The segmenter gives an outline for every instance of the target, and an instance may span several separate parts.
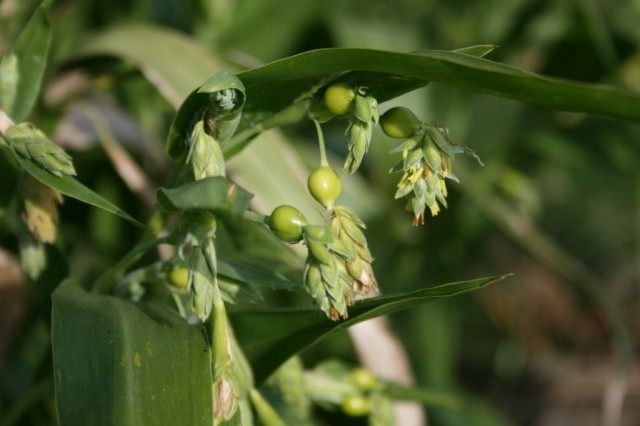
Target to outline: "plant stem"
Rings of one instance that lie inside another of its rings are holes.
[[[161,244],[168,243],[170,239],[169,235],[144,242],[136,246],[114,266],[102,274],[95,282],[92,288],[93,292],[106,294],[110,292],[115,284],[119,276],[127,269],[136,262],[150,250]]]
[[[250,394],[251,400],[258,415],[260,419],[265,426],[285,426],[285,423],[276,411],[260,393],[255,389],[251,389]]]
[[[383,386],[383,393],[392,399],[404,401],[418,401],[428,406],[452,410],[460,410],[468,408],[465,401],[454,395],[435,390],[406,386],[391,382],[385,382]]]
[[[267,216],[263,214],[254,211],[248,210],[246,210],[243,214],[243,218],[252,221],[263,224],[267,222]]]
[[[176,307],[179,313],[182,318],[186,318],[186,313],[183,302],[182,301],[179,295],[173,292],[172,291],[172,296],[174,300]]]
[[[327,160],[325,143],[324,140],[322,129],[320,124],[317,120],[313,120],[315,125],[318,137],[319,148],[320,152],[320,162],[321,166],[329,167],[329,164]]]

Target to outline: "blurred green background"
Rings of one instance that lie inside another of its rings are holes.
[[[430,424],[594,425],[622,418],[627,425],[640,420],[640,368],[620,354],[637,345],[640,329],[638,273],[640,266],[640,125],[617,120],[547,110],[433,83],[427,87],[380,106],[381,112],[396,104],[409,107],[424,119],[448,126],[453,140],[470,146],[484,159],[484,168],[466,158],[457,159],[454,169],[463,182],[450,185],[450,208],[418,229],[411,226],[411,217],[393,197],[397,177],[386,172],[397,159],[387,154],[393,142],[377,131],[360,176],[349,180],[345,202],[364,216],[382,292],[409,291],[438,283],[513,272],[513,278],[480,292],[435,303],[391,317],[391,326],[407,349],[418,384],[458,395],[475,402],[468,412],[429,410]],[[488,58],[544,74],[587,82],[606,83],[640,92],[640,0],[633,0],[319,1],[307,0],[57,0],[52,10],[53,43],[40,104],[31,119],[73,155],[80,180],[140,219],[150,217],[153,189],[165,183],[171,166],[163,156],[163,142],[174,111],[164,81],[146,64],[105,55],[86,59],[75,56],[101,33],[123,24],[157,25],[198,43],[213,62],[184,63],[193,56],[141,34],[118,40],[124,50],[153,52],[169,69],[177,63],[179,69],[248,68],[310,49],[329,47],[364,47],[387,50],[453,49],[483,43],[500,46]],[[43,379],[51,371],[48,335],[49,295],[57,278],[67,274],[62,261],[34,283],[22,278],[14,266],[18,251],[16,205],[0,212],[0,414],[27,396],[50,391]],[[304,165],[316,162],[314,128],[307,123],[266,134],[231,162],[232,177],[257,194],[256,206],[265,211],[282,202],[296,203],[289,189],[305,181]],[[68,199],[61,210],[61,239],[51,250],[50,264],[66,256],[71,274],[86,283],[122,256],[140,236],[138,231],[122,220]],[[0,2],[0,53],[8,48],[38,3],[33,0],[4,0]],[[330,355],[356,361],[356,355],[346,333],[304,353],[307,367]],[[138,165],[142,184],[127,182],[113,164],[113,151],[124,152]],[[336,158],[346,152],[343,122],[325,125],[326,140]],[[21,424],[50,424],[53,407],[48,398],[21,418]],[[110,138],[94,130],[101,127],[84,113],[92,107],[101,112]],[[0,189],[4,198],[13,189],[0,168]]]

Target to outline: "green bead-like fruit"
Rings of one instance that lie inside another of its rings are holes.
[[[355,417],[363,416],[369,414],[371,410],[371,404],[368,398],[358,395],[349,395],[344,398],[342,402],[342,409],[344,413],[350,416]]]
[[[289,243],[297,243],[302,237],[302,227],[306,225],[307,221],[303,214],[299,210],[292,206],[288,205],[280,205],[274,209],[269,218],[268,222],[268,226],[277,237]]]
[[[365,368],[360,367],[355,369],[350,373],[349,378],[351,383],[363,391],[370,391],[374,389],[378,386],[379,382],[375,375],[372,374],[369,370]]]
[[[337,200],[341,193],[341,182],[340,178],[332,168],[325,166],[321,166],[313,171],[308,178],[307,184],[310,194],[321,204],[326,208],[332,209],[336,200]]]
[[[394,107],[383,114],[380,118],[380,125],[385,134],[390,137],[400,139],[407,138],[417,132],[422,127],[422,122],[409,109],[402,107]]]
[[[327,88],[324,94],[324,103],[328,110],[332,113],[339,116],[347,114],[349,112],[355,97],[355,92],[351,87],[343,83],[336,83]]]
[[[184,265],[179,264],[171,267],[168,274],[169,281],[171,285],[179,290],[183,291],[187,289],[189,284],[189,272],[188,268]]]

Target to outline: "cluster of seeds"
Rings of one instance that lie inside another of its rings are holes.
[[[352,174],[357,170],[369,148],[373,130],[379,120],[379,116],[376,98],[366,94],[366,89],[362,87],[354,89],[343,83],[337,83],[328,87],[324,94],[325,105],[328,111],[337,116],[347,116],[349,123],[346,132],[348,136],[348,153],[343,168],[348,174]]]
[[[413,213],[413,225],[422,225],[425,221],[425,211],[428,207],[432,216],[438,215],[441,206],[446,207],[447,190],[445,179],[456,179],[451,170],[453,154],[462,152],[476,156],[469,148],[449,142],[448,131],[432,123],[424,123],[406,108],[394,107],[379,117],[377,100],[361,87],[354,88],[344,83],[334,83],[323,92],[321,103],[316,98],[312,101],[309,116],[316,124],[319,138],[321,165],[310,173],[307,184],[310,193],[329,213],[329,226],[308,225],[300,212],[293,206],[280,206],[273,211],[268,223],[273,232],[283,240],[294,244],[303,239],[308,251],[303,282],[305,288],[328,317],[334,320],[347,317],[347,307],[355,300],[379,295],[379,287],[372,268],[373,258],[369,250],[364,232],[365,225],[355,212],[347,207],[336,205],[342,186],[341,178],[328,164],[320,125],[334,117],[347,118],[348,152],[344,167],[346,174],[354,173],[360,165],[370,145],[373,129],[379,123],[384,133],[391,138],[403,140],[390,152],[402,154],[402,161],[389,172],[402,172],[394,198],[407,198],[406,208]]]
[[[433,123],[423,123],[408,109],[401,107],[395,107],[386,112],[381,118],[381,126],[384,132],[390,137],[404,140],[392,149],[391,153],[402,152],[402,161],[392,168],[390,172],[402,172],[395,195],[396,199],[407,197],[406,209],[414,214],[413,225],[422,225],[425,221],[425,211],[428,206],[432,216],[436,216],[440,210],[440,205],[446,207],[447,188],[445,179],[458,180],[452,172],[452,160],[454,154],[462,152],[470,154],[479,160],[475,153],[465,146],[454,144],[450,142],[447,129],[440,127]]]

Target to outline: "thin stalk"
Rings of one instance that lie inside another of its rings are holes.
[[[171,292],[173,298],[178,312],[182,318],[186,318],[186,311],[184,307],[184,305],[179,295],[174,292]]]
[[[248,210],[246,210],[243,214],[243,218],[254,222],[265,224],[267,221],[268,216],[265,215],[254,211]]]
[[[317,132],[320,154],[320,162],[321,166],[330,167],[327,159],[325,143],[321,126],[317,120],[313,120]]]
[[[136,246],[115,265],[100,276],[95,282],[92,288],[93,292],[105,294],[110,292],[113,288],[119,276],[120,275],[149,251],[159,245],[167,243],[171,240],[169,236],[165,236],[144,242]]]
[[[285,423],[276,411],[262,395],[255,389],[251,389],[250,394],[251,400],[256,411],[260,419],[265,426],[285,426]]]

